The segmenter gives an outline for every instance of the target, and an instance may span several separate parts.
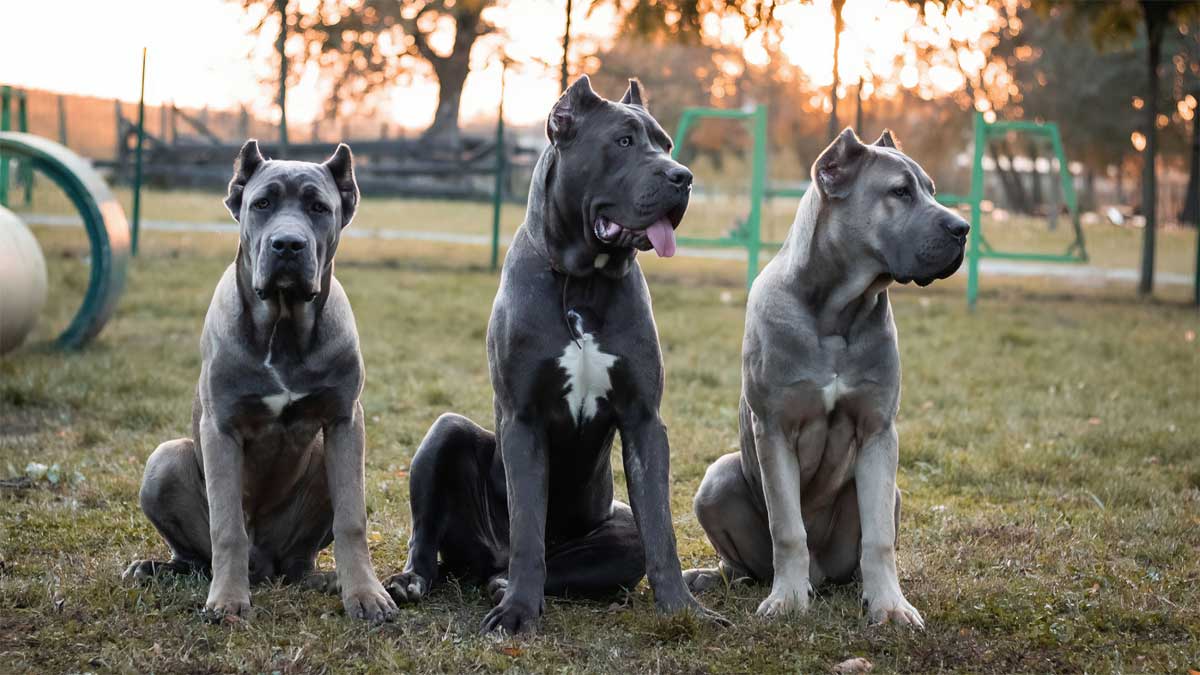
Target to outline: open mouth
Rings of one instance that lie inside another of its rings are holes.
[[[666,258],[672,257],[676,251],[676,240],[674,226],[670,218],[666,215],[661,216],[648,227],[641,229],[632,229],[598,214],[593,226],[595,237],[604,244],[616,247],[633,247],[643,251],[653,248],[658,256]]]

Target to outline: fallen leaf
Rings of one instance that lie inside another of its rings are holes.
[[[833,672],[842,675],[857,673],[864,673],[873,669],[873,664],[864,658],[860,657],[855,657],[844,661],[832,667]]]
[[[523,650],[517,647],[513,646],[506,646],[499,649],[500,652],[510,657],[515,658],[519,657],[523,654]]]

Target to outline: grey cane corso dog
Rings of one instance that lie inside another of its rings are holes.
[[[669,502],[669,446],[658,408],[663,390],[663,365],[648,291],[635,252],[652,248],[661,256],[674,255],[675,229],[687,208],[693,175],[669,156],[671,140],[643,105],[636,81],[618,103],[601,99],[584,76],[563,93],[547,120],[548,146],[535,166],[526,219],[507,254],[488,329],[487,348],[494,395],[496,434],[459,415],[445,414],[429,430],[412,461],[410,477],[413,524],[406,567],[385,584],[398,601],[417,601],[440,576],[451,575],[484,583],[495,605],[482,623],[482,630],[533,631],[543,611],[545,594],[604,595],[634,586],[647,573],[660,611],[703,610],[684,584],[677,555]],[[610,451],[615,434],[620,434],[632,508],[614,498]]]
[[[341,231],[352,219],[359,199],[350,149],[343,143],[325,164],[265,160],[253,139],[242,147],[225,203],[241,227],[237,257],[221,278],[206,316],[201,341],[202,365],[193,408],[192,437],[162,443],[148,459],[139,498],[144,511],[173,551],[171,561],[133,561],[123,576],[139,578],[163,572],[209,572],[212,578],[205,609],[217,615],[246,615],[250,609],[250,582],[280,577],[289,582],[307,581],[330,589],[339,587],[347,614],[376,621],[392,617],[397,608],[373,572],[367,546],[364,480],[364,419],[359,398],[365,377],[354,317],[347,298],[332,269]],[[314,574],[316,554],[333,541],[336,550],[337,580]]]
[[[888,131],[872,146],[863,145],[849,128],[814,162],[812,187],[804,197],[783,248],[754,282],[748,301],[743,349],[743,386],[740,404],[741,453],[726,454],[710,466],[695,498],[695,513],[721,559],[718,568],[687,571],[688,585],[697,592],[725,580],[746,577],[771,583],[771,591],[757,610],[764,617],[807,609],[812,587],[824,581],[846,582],[861,574],[868,618],[922,626],[924,621],[900,591],[894,550],[901,502],[896,485],[898,438],[894,423],[900,396],[900,368],[896,331],[886,289],[894,282],[925,285],[953,274],[962,261],[968,223],[934,201],[934,184],[918,164],[899,151]]]

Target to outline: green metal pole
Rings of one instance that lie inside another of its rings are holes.
[[[137,138],[135,152],[135,167],[133,191],[132,221],[131,234],[131,252],[133,256],[137,256],[140,228],[140,217],[141,195],[143,172],[143,149],[145,134],[145,104],[144,97],[146,66],[146,49],[144,46],[142,56],[142,66],[137,125]]]
[[[9,131],[11,124],[11,113],[10,108],[12,89],[8,86],[0,86],[0,131]],[[8,206],[9,165],[7,157],[0,153],[0,206]]]
[[[501,89],[496,130],[495,151],[496,155],[495,170],[495,179],[493,196],[492,238],[491,245],[490,268],[494,273],[498,268],[499,262],[499,246],[502,203],[502,194],[506,162],[504,140],[504,102],[506,74],[508,64],[507,57],[502,57]]]
[[[58,132],[59,143],[68,147],[68,130],[66,118],[65,103],[65,97],[60,94],[57,98]]]
[[[975,309],[978,291],[979,260],[981,256],[980,243],[983,237],[981,225],[981,205],[984,189],[983,157],[986,140],[985,121],[981,113],[976,112],[974,122],[974,158],[972,168],[971,190],[968,200],[970,205],[971,225],[968,261],[967,300],[970,311]]]
[[[754,142],[753,153],[754,161],[751,180],[750,209],[747,225],[747,249],[748,257],[747,280],[747,290],[750,289],[759,271],[759,256],[761,245],[761,209],[765,194],[767,151],[767,109],[763,104],[755,107],[753,119],[753,134]]]
[[[18,162],[18,175],[24,188],[24,204],[27,208],[32,205],[34,173],[32,162],[28,160],[23,160]],[[27,96],[24,91],[17,91],[16,95],[17,109],[17,131],[28,133],[28,115]]]

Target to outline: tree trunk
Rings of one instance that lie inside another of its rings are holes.
[[[1189,177],[1185,194],[1184,207],[1180,215],[1180,220],[1185,223],[1189,223],[1200,230],[1200,109],[1195,109],[1193,113]],[[1200,88],[1196,88],[1196,95],[1200,95]]]
[[[1140,295],[1152,294],[1154,282],[1157,192],[1155,166],[1157,154],[1157,122],[1159,95],[1158,67],[1160,62],[1162,37],[1169,9],[1146,0],[1142,0],[1141,4],[1147,30],[1148,74],[1147,93],[1144,109],[1145,113],[1146,145],[1143,157],[1142,208],[1145,219],[1142,256],[1141,273],[1138,289]]]
[[[1030,210],[1028,197],[1019,177],[1012,167],[1012,156],[1007,143],[1001,140],[988,143],[988,150],[993,160],[996,172],[1004,191],[1008,208],[1015,213],[1027,214]],[[1001,166],[1000,159],[1002,154],[1008,160],[1009,166],[1008,170]]]
[[[1030,193],[1031,211],[1038,212],[1046,207],[1042,180],[1042,176],[1037,166],[1037,161],[1039,157],[1037,142],[1031,139],[1027,146],[1031,164],[1030,177]]]
[[[567,0],[566,4],[565,19],[565,24],[563,38],[562,59],[560,77],[560,93],[565,92],[569,85],[569,52],[571,37],[571,17],[573,5],[573,0]]]
[[[1084,188],[1081,202],[1079,206],[1079,211],[1096,211],[1097,207],[1096,188],[1096,173],[1094,167],[1088,166],[1086,170],[1085,177]]]
[[[479,12],[455,12],[456,33],[454,45],[449,56],[432,58],[431,62],[439,85],[438,102],[432,124],[422,135],[422,141],[456,150],[461,144],[459,117],[462,91],[470,69],[470,53],[478,34],[480,20]]]
[[[828,134],[830,142],[839,134],[838,123],[838,89],[840,82],[840,78],[838,70],[839,63],[840,40],[844,25],[842,11],[846,0],[833,0],[832,5],[835,21],[835,37],[833,59],[833,80],[831,88],[831,109]]]
[[[863,83],[860,75],[856,90],[856,118],[855,127],[856,131],[860,136],[864,133],[863,110],[862,87]]]
[[[459,64],[445,64],[434,67],[439,86],[438,101],[433,122],[422,135],[422,140],[441,146],[456,148],[462,143],[459,126],[459,115],[462,92],[467,73],[466,62]]]
[[[286,156],[288,144],[288,132],[287,127],[286,104],[288,61],[286,54],[286,46],[288,22],[287,6],[289,0],[276,0],[275,7],[280,19],[280,26],[276,44],[276,48],[280,63],[279,67],[278,104],[280,112],[279,135],[280,154]]]

